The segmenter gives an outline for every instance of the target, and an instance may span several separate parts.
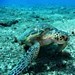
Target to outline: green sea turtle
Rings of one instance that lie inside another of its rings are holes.
[[[35,60],[39,53],[40,48],[42,47],[42,48],[46,47],[46,48],[52,45],[52,43],[57,44],[55,45],[59,46],[59,50],[56,49],[50,52],[54,52],[58,53],[63,50],[66,46],[68,42],[69,38],[67,33],[63,31],[59,30],[56,28],[48,24],[42,24],[44,23],[40,24],[37,24],[36,27],[32,28],[28,28],[21,36],[17,38],[17,41],[23,45],[27,50],[27,51],[20,61],[16,66],[17,67],[15,67],[10,71],[8,75],[20,75],[18,74],[22,73],[22,71],[28,68],[29,66],[30,68],[31,63]]]

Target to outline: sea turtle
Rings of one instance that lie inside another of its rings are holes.
[[[33,63],[31,62],[35,60],[39,53],[40,48],[45,48],[43,47],[48,48],[49,48],[49,45],[51,48],[52,43],[56,45],[57,45],[57,48],[59,45],[59,50],[56,49],[50,52],[60,53],[59,52],[61,51],[65,48],[68,42],[69,38],[68,34],[66,32],[59,30],[56,28],[48,24],[46,24],[40,23],[42,24],[37,24],[36,26],[32,28],[28,28],[21,36],[17,38],[17,41],[25,47],[26,50],[27,48],[27,51],[20,61],[16,66],[17,67],[15,67],[7,74],[10,75],[17,75],[21,74],[23,70],[28,69],[26,68],[30,67],[30,64]]]

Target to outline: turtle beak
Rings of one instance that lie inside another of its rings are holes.
[[[60,36],[62,37],[62,38],[65,42],[69,41],[69,36],[65,35]]]

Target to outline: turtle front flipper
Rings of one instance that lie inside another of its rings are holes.
[[[30,28],[28,28],[28,29],[23,32],[25,33],[23,33],[18,37],[16,37],[16,40],[20,43],[26,44],[27,43],[26,40],[29,35],[30,35],[33,30]]]
[[[30,66],[32,61],[35,59],[36,59],[37,56],[39,52],[40,46],[39,42],[35,42],[34,45],[31,46],[27,52],[16,66],[17,67],[15,67],[7,74],[10,75],[17,75],[21,74],[23,70],[25,70]]]

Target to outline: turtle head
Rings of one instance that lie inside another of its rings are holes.
[[[68,43],[69,39],[68,33],[65,32],[57,29],[53,29],[55,30],[52,30],[52,35],[53,37],[52,38],[54,41],[55,42],[58,44],[64,44]]]

